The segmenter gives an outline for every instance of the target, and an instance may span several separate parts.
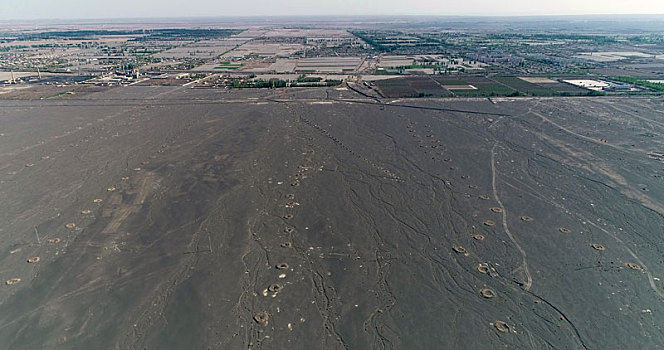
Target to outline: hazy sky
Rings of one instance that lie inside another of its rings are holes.
[[[0,0],[0,20],[23,19],[47,19],[51,18],[66,19],[97,18],[160,17],[282,15],[418,15],[550,15],[585,14],[664,14],[664,0],[252,0],[248,1],[236,0]]]

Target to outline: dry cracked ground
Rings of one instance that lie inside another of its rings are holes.
[[[5,349],[398,349],[485,348],[559,349],[662,348],[664,343],[664,258],[664,164],[655,152],[664,152],[664,100],[660,98],[612,98],[373,100],[343,88],[269,91],[239,91],[132,86],[69,99],[0,100],[0,338]]]

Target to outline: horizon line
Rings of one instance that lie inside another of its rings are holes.
[[[289,18],[337,18],[418,18],[498,18],[530,18],[591,17],[661,17],[664,21],[664,13],[649,14],[641,13],[589,13],[587,14],[477,14],[442,14],[438,15],[426,14],[359,14],[355,15],[341,14],[300,14],[288,15],[284,14],[270,15],[219,15],[207,16],[203,15],[181,16],[141,16],[119,17],[87,17],[65,18],[56,17],[31,19],[25,18],[0,19],[0,23],[15,22],[69,21],[93,21],[116,20],[160,20],[215,19],[266,19]]]

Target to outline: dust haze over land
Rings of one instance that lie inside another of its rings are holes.
[[[573,98],[406,100],[378,103],[344,88],[296,89],[276,94],[263,90],[220,91],[138,86],[110,90],[75,99],[31,101],[0,100],[2,178],[0,195],[3,199],[2,221],[2,278],[21,277],[22,283],[0,289],[0,336],[11,349],[126,348],[481,348],[505,346],[516,348],[655,348],[661,345],[662,267],[660,245],[662,223],[662,162],[647,158],[647,152],[661,146],[661,98]],[[38,263],[24,263],[31,256],[40,256]]]

